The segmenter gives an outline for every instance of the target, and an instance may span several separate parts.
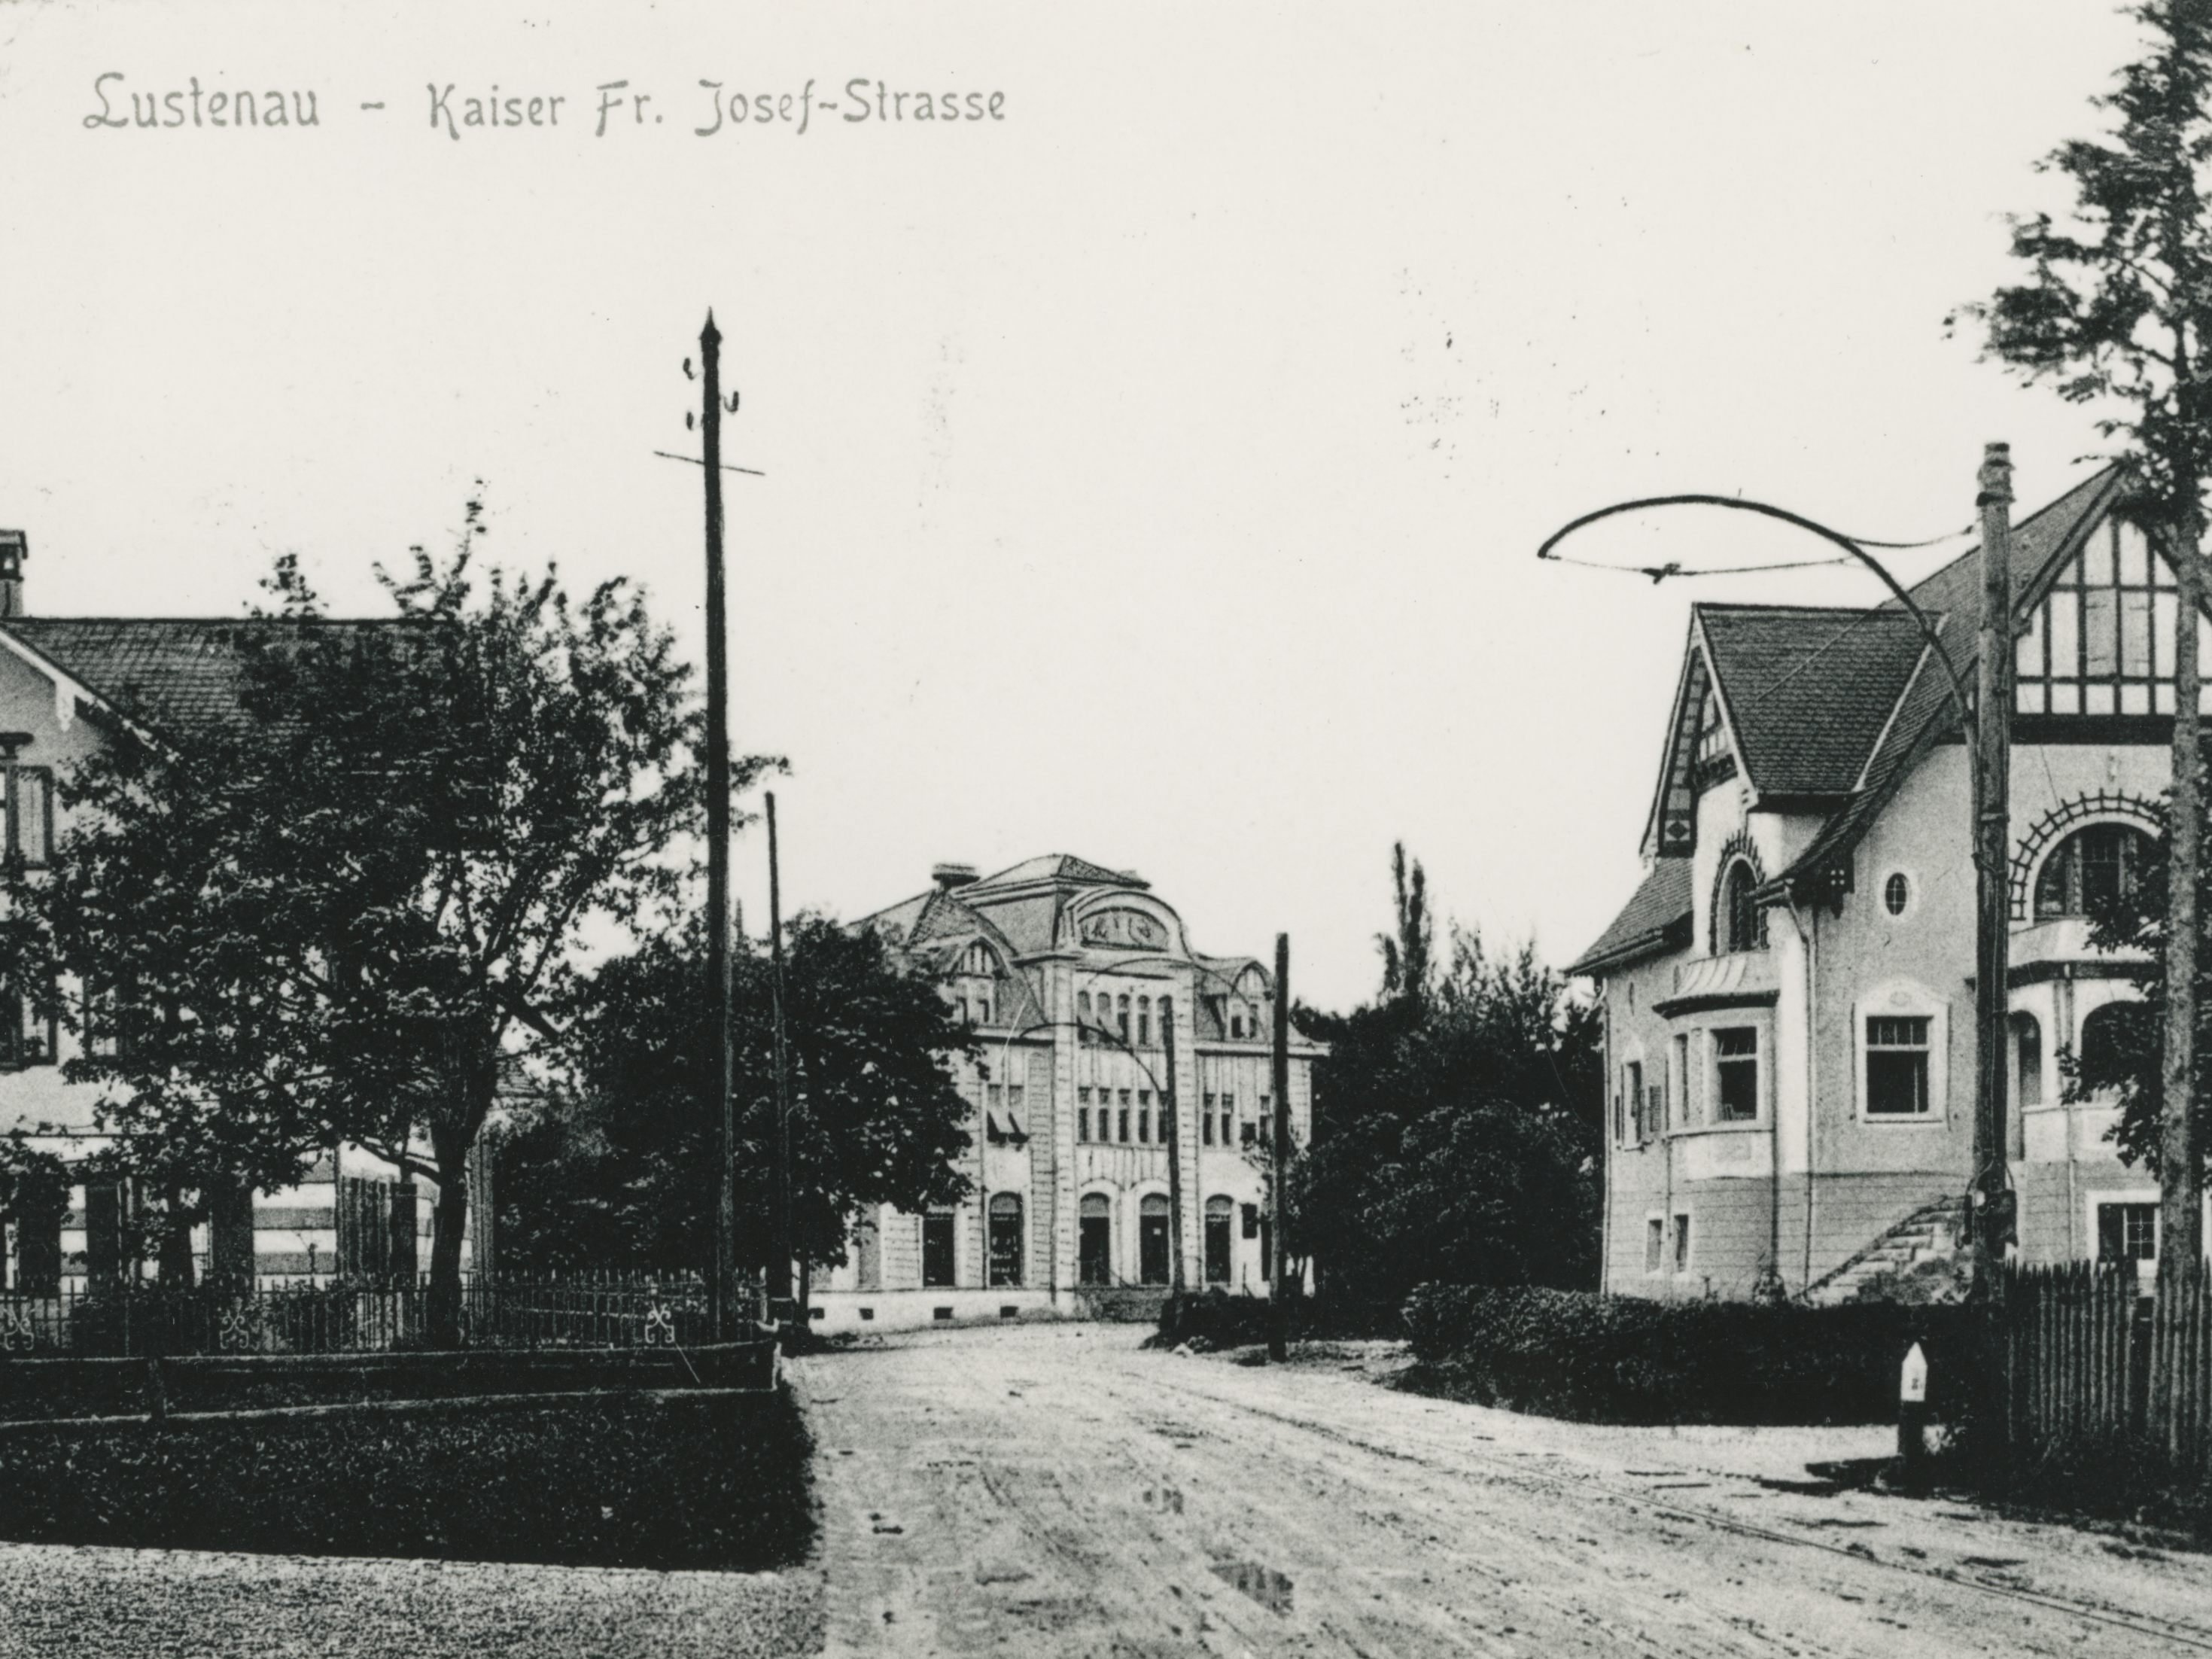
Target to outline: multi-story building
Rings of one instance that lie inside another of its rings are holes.
[[[1206,957],[1190,946],[1181,917],[1136,876],[1060,854],[1030,860],[981,880],[968,866],[938,866],[929,890],[858,922],[933,973],[982,1043],[979,1057],[959,1063],[958,1083],[972,1109],[968,1200],[917,1216],[887,1208],[861,1218],[848,1262],[815,1290],[814,1303],[828,1328],[1079,1310],[1125,1288],[1158,1291],[1170,1285],[1178,1238],[1184,1284],[1264,1291],[1271,1241],[1267,1205],[1273,990],[1271,974],[1255,958]],[[1293,1037],[1290,1050],[1289,1118],[1296,1143],[1307,1139],[1316,1044]]]
[[[24,533],[0,531],[0,791],[5,854],[34,870],[46,861],[56,835],[56,776],[93,753],[120,721],[153,733],[242,719],[247,638],[267,630],[315,625],[267,619],[49,618],[24,614]],[[264,1279],[323,1278],[340,1272],[398,1275],[428,1265],[436,1194],[362,1150],[340,1146],[320,1159],[299,1187],[267,1197],[240,1193],[210,1206],[216,1220],[195,1231],[195,1252],[203,1270],[216,1263]],[[77,1042],[67,1024],[41,1013],[19,988],[0,992],[0,1132],[33,1131],[31,1145],[75,1164],[105,1143],[94,1117],[100,1085],[65,1082],[61,1071]],[[76,1182],[9,1219],[0,1289],[44,1296],[60,1285],[108,1279],[130,1271],[132,1194],[125,1182]],[[61,997],[80,995],[82,988],[63,985]],[[471,1221],[487,1211],[471,1202]]]
[[[1647,876],[1619,916],[1572,969],[1596,980],[1607,1018],[1611,1106],[1605,1213],[1607,1287],[1634,1294],[1748,1296],[1759,1288],[1838,1299],[1901,1270],[1939,1273],[1955,1246],[1971,1171],[1975,1082],[1972,763],[1947,672],[1911,615],[1894,604],[1870,611],[1711,605],[1695,606],[1643,842]],[[2114,1155],[2115,1103],[2069,1091],[2064,1057],[2110,1040],[2109,1007],[2132,995],[2135,962],[2091,948],[2085,913],[2097,894],[2131,884],[2168,782],[2178,608],[2172,574],[2130,510],[2125,477],[2108,469],[2018,524],[2013,539],[2016,691],[2011,720],[2007,1156],[2022,1255],[2030,1261],[2152,1256],[2156,1241],[2155,1180]],[[1980,610],[1977,553],[1967,553],[1912,591],[1969,687]]]

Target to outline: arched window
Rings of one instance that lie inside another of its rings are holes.
[[[989,1205],[989,1285],[994,1287],[1015,1287],[1022,1285],[1024,1252],[1022,1201],[1018,1194],[1003,1191],[992,1196]]]
[[[1111,1258],[1111,1212],[1109,1200],[1104,1194],[1094,1193],[1083,1195],[1079,1206],[1079,1272],[1081,1284],[1103,1286],[1112,1283]]]
[[[2033,1013],[2014,1012],[2010,1018],[2016,1062],[2015,1102],[2021,1108],[2037,1107],[2043,1103],[2043,1038],[2040,1023]]]
[[[1749,860],[1740,858],[1731,861],[1724,873],[1718,915],[1721,951],[1729,953],[1766,949],[1767,940],[1763,908],[1754,903],[1753,896],[1758,877]]]
[[[1164,1285],[1170,1282],[1170,1222],[1169,1202],[1164,1195],[1152,1194],[1141,1200],[1139,1212],[1139,1280],[1146,1285]]]
[[[2091,915],[2105,906],[2133,895],[2153,845],[2153,838],[2141,828],[2128,823],[2106,823],[2089,825],[2066,837],[2045,859],[2036,878],[2034,909],[2036,921]]]
[[[2093,1090],[2111,1087],[2129,1068],[2129,1057],[2142,1035],[2138,1027],[2144,1005],[2129,1002],[2106,1003],[2089,1012],[2081,1023],[2079,1055],[2082,1085]]]

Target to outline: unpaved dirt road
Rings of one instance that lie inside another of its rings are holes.
[[[830,1655],[2140,1655],[2212,1651],[2212,1557],[2155,1550],[2068,1528],[2009,1522],[1945,1501],[1788,1490],[1808,1456],[1879,1453],[1881,1431],[1597,1431],[1394,1393],[1328,1364],[1265,1369],[1135,1350],[1141,1329],[1039,1326],[928,1334],[799,1361],[792,1369],[817,1439]]]

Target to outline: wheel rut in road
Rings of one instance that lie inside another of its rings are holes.
[[[1133,1335],[1108,1328],[937,1333],[899,1346],[810,1358],[793,1368],[817,1439],[831,1654],[1442,1655],[1899,1656],[1929,1654],[2118,1655],[2212,1648],[2212,1636],[2180,1620],[2039,1591],[2027,1576],[1964,1565],[1970,1548],[1992,1559],[2017,1553],[1975,1536],[1954,1553],[1913,1561],[1875,1524],[1824,1528],[1821,1514],[1856,1522],[1832,1499],[1764,1490],[1749,1480],[1683,1465],[1656,1444],[1612,1466],[1578,1455],[1507,1419],[1294,1369],[1266,1372],[1132,1350]],[[2176,1571],[2114,1561],[2125,1572]]]

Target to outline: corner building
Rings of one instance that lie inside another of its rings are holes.
[[[928,890],[854,924],[877,931],[896,953],[937,977],[948,1000],[978,1034],[982,1052],[957,1064],[958,1085],[970,1105],[968,1200],[917,1216],[884,1206],[860,1218],[847,1263],[815,1290],[814,1304],[823,1328],[867,1328],[975,1319],[1129,1311],[1156,1300],[1170,1285],[1179,1230],[1183,1282],[1257,1294],[1268,1289],[1268,1168],[1273,1109],[1271,1070],[1274,989],[1269,970],[1254,957],[1205,956],[1191,947],[1181,917],[1138,877],[1066,855],[1046,855],[979,879],[968,866],[939,865]],[[1312,1063],[1325,1051],[1294,1036],[1290,1048],[1289,1109],[1294,1147],[1310,1136]],[[1180,1176],[1181,1226],[1175,1226],[1170,1158]]]

